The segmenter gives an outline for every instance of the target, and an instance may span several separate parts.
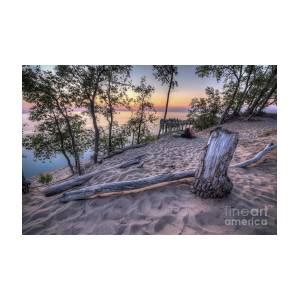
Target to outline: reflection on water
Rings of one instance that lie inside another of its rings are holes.
[[[50,160],[40,161],[42,160],[35,160],[34,157],[33,152],[23,148],[22,166],[25,177],[35,176],[44,172],[50,171],[67,166],[65,158],[60,154]],[[22,117],[23,119],[23,125],[26,124],[23,128],[23,134],[31,134],[34,130],[35,124],[29,120],[29,113],[23,113]],[[120,125],[125,124],[131,115],[131,112],[125,111],[121,111],[116,116],[116,120]],[[168,118],[186,119],[186,112],[168,112]],[[153,134],[157,134],[159,121],[158,119],[151,130]],[[87,159],[91,157],[92,151],[90,150],[83,154],[83,159]],[[92,121],[87,117],[87,127],[92,129]],[[98,121],[101,126],[105,127],[105,121],[103,117]],[[162,118],[164,112],[158,112],[157,114],[159,118]]]

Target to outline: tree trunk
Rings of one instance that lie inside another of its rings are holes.
[[[92,118],[94,130],[94,151],[93,160],[95,164],[96,164],[98,160],[99,148],[99,133],[100,135],[99,129],[97,124],[97,120],[95,112],[95,100],[94,98],[90,100],[90,113]]]
[[[193,192],[203,198],[221,198],[229,194],[233,188],[233,184],[227,175],[227,171],[238,142],[238,134],[218,127],[214,130],[211,133],[208,143],[201,159],[200,165],[195,174],[195,177],[192,188]]]
[[[143,121],[144,113],[144,107],[142,103],[142,107],[141,116],[139,122],[138,131],[137,140],[137,144],[140,144],[141,126]]]
[[[230,101],[222,115],[220,120],[219,123],[219,124],[223,124],[227,117],[229,111],[233,104],[237,93],[239,89],[239,83],[240,85],[239,81],[238,81],[234,91],[234,93]]]
[[[111,112],[109,122],[108,142],[108,154],[110,154],[111,153],[113,149],[112,148],[112,132],[113,120],[113,116]]]
[[[73,174],[74,174],[74,170],[69,157],[68,156],[65,150],[64,140],[63,135],[60,128],[59,123],[56,116],[54,112],[53,113],[53,114],[55,121],[56,126],[59,134],[61,147],[61,151],[64,156],[66,159],[69,167],[72,173]]]
[[[65,118],[67,125],[68,130],[71,138],[72,147],[74,152],[74,158],[77,166],[78,174],[80,175],[82,174],[81,169],[79,154],[78,155],[77,146],[75,140],[75,139],[68,116],[66,114]]]
[[[249,120],[255,115],[262,111],[266,106],[269,100],[270,100],[277,88],[277,81],[276,81],[265,97],[261,102],[262,102],[258,108],[252,112],[252,113],[248,118],[247,120]]]
[[[250,89],[252,84],[249,84],[250,78],[254,68],[254,66],[251,66],[251,68],[248,74],[247,79],[246,81],[244,90],[241,98],[238,102],[235,109],[233,114],[234,116],[238,116],[243,105],[247,95]]]
[[[65,108],[65,113],[59,103],[58,99],[55,99],[57,106],[58,109],[61,114],[64,118],[66,122],[68,131],[71,139],[72,148],[74,153],[75,164],[79,175],[83,174],[81,172],[80,160],[76,144],[75,139],[68,115],[66,110]]]
[[[237,81],[237,83],[235,88],[234,93],[225,110],[222,115],[220,119],[219,124],[223,124],[225,121],[227,117],[228,113],[230,109],[234,103],[237,93],[240,87],[240,82],[242,78],[242,74],[243,66],[240,66],[240,70],[238,78],[236,75]]]
[[[103,69],[97,67],[98,73],[95,84],[93,93],[92,98],[90,98],[91,111],[92,121],[93,119],[94,135],[95,140],[94,143],[94,155],[93,159],[95,164],[98,162],[99,148],[99,144],[100,132],[98,127],[96,115],[95,110],[95,104],[96,96],[98,91],[100,79],[101,74],[103,73]]]
[[[173,72],[172,74],[169,86],[167,97],[166,105],[164,115],[164,120],[166,120],[166,119],[168,108],[170,93],[173,81]]]
[[[170,93],[172,86],[173,82],[173,78],[174,74],[172,72],[171,79],[169,85],[169,87],[168,91],[166,104],[165,109],[164,116],[163,120],[165,121],[167,116],[168,107],[169,101]],[[158,139],[160,137],[161,129],[161,127],[160,127],[158,135]]]
[[[70,169],[72,174],[74,175],[75,171],[74,173],[74,169],[71,163],[70,159],[66,153],[66,152],[63,148],[61,151],[63,155],[67,161],[67,163]]]
[[[108,154],[110,154],[112,150],[112,135],[113,117],[113,110],[111,98],[111,79],[112,74],[110,73],[109,72],[108,82],[108,86],[107,95],[109,110],[109,115],[107,119],[108,119],[109,126],[108,131]]]
[[[260,92],[259,96],[253,101],[251,105],[247,108],[246,115],[251,116],[254,112],[256,110],[265,94],[268,90],[270,86],[271,85],[273,80],[276,78],[277,74],[277,68],[273,68],[272,72],[266,83]]]

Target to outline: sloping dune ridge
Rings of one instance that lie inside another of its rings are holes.
[[[213,199],[202,199],[194,195],[190,190],[191,179],[187,179],[165,186],[139,191],[132,193],[115,194],[103,196],[99,195],[91,199],[78,201],[72,201],[64,204],[57,201],[60,195],[45,197],[42,188],[35,178],[31,178],[32,188],[29,194],[23,195],[23,234],[276,234],[277,230],[277,153],[275,149],[254,165],[245,169],[239,168],[230,168],[228,174],[232,181],[234,186],[233,190],[227,198],[217,200]],[[136,179],[163,173],[197,169],[202,148],[206,145],[211,128],[198,133],[198,137],[194,139],[186,139],[167,136],[144,147],[130,150],[106,160],[102,164],[95,166],[85,166],[87,172],[99,168],[104,169],[142,154],[146,154],[143,167],[138,169],[136,165],[123,169],[118,168],[100,174],[92,178],[85,186],[101,183]],[[234,121],[226,123],[223,127],[233,131],[239,132],[239,142],[231,164],[247,159],[270,143],[276,143],[277,134],[276,127],[276,120],[269,118],[257,118],[252,121]],[[244,218],[243,222],[228,223],[228,210],[252,212],[246,216],[235,215],[234,218]],[[55,180],[60,180],[69,176],[69,170],[65,168],[52,172]],[[261,221],[258,225],[252,223],[253,216]],[[264,212],[258,216],[256,211]]]

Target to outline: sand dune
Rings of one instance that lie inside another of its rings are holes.
[[[229,177],[233,180],[234,188],[232,192],[227,198],[219,200],[207,199],[200,199],[190,192],[190,184],[187,180],[170,185],[140,192],[120,195],[113,195],[63,204],[58,202],[58,196],[48,197],[44,196],[40,185],[34,177],[30,194],[23,195],[23,234],[276,234],[276,222],[277,164],[276,150],[268,154],[262,161],[246,169],[235,168],[229,169]],[[106,160],[102,165],[86,167],[87,173],[97,168],[105,168],[132,158],[141,154],[146,154],[143,168],[132,167],[104,172],[92,178],[86,185],[108,182],[120,181],[141,178],[162,173],[194,169],[198,166],[201,148],[205,147],[211,128],[199,133],[197,138],[191,140],[167,136],[144,147],[130,150]],[[233,163],[245,160],[271,142],[276,143],[276,120],[268,118],[258,118],[252,122],[236,121],[225,124],[224,127],[239,132],[239,143],[233,159]],[[251,224],[250,216],[244,217],[250,222],[246,225],[236,224],[226,224],[225,220],[228,219],[226,208],[244,209],[248,210],[267,209],[267,216],[262,217],[267,220],[267,225],[255,226]],[[60,180],[70,175],[68,169],[62,169],[53,172],[54,180]]]

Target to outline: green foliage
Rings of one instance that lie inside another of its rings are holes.
[[[150,135],[150,127],[157,119],[156,112],[154,108],[153,104],[150,99],[154,91],[154,87],[146,84],[146,78],[142,76],[140,84],[133,89],[137,96],[133,101],[136,106],[136,111],[132,115],[128,121],[127,126],[129,131],[132,136],[132,144],[139,144],[145,142],[146,137]]]
[[[43,174],[40,174],[39,177],[38,181],[43,184],[47,184],[51,182],[53,180],[53,176],[51,174],[47,173]]]
[[[119,133],[120,131],[117,124],[114,119],[115,114],[117,113],[117,109],[124,107],[130,110],[130,104],[132,99],[128,97],[127,92],[131,86],[131,82],[129,82],[130,74],[132,67],[127,65],[122,66],[118,65],[113,66],[105,66],[104,74],[104,78],[105,82],[101,87],[101,94],[99,99],[102,103],[101,110],[101,114],[105,117],[108,124],[108,133],[107,138],[103,139],[108,141],[107,142],[106,146],[108,154],[109,153],[114,150],[115,146],[123,143],[123,138],[120,137]]]
[[[231,65],[226,65],[222,66],[218,65],[205,66],[198,66],[196,69],[196,73],[200,78],[209,77],[214,77],[219,81],[223,81],[223,101],[221,122],[226,120],[233,116],[237,116],[244,110],[244,115],[252,116],[258,113],[267,106],[277,102],[277,66]]]
[[[156,79],[161,82],[162,85],[169,85],[171,89],[174,89],[177,85],[178,87],[178,83],[175,79],[175,77],[178,73],[177,67],[173,65],[154,65],[153,68],[154,73],[153,74],[155,78]]]
[[[124,125],[120,126],[117,125],[113,127],[111,139],[111,146],[112,146],[111,150],[113,150],[125,147],[125,146],[128,142],[129,134],[128,128]],[[106,149],[109,150],[109,147]]]
[[[193,124],[192,122],[194,128],[198,130],[202,130],[210,127],[216,125],[218,120],[217,116],[210,114],[202,114],[204,115],[199,115],[196,117],[192,119]]]
[[[126,93],[131,86],[131,82],[129,82],[130,74],[132,67],[124,65],[125,66],[114,65],[116,66],[105,66],[104,75],[104,82],[101,87],[101,94],[99,100],[103,105],[101,107],[101,112],[109,121],[114,114],[115,114],[117,109],[124,107],[129,109],[129,107],[131,100]]]
[[[65,152],[65,153],[73,156],[74,152],[70,136],[64,119],[58,116],[54,119],[50,118],[46,118],[42,121],[40,121],[33,134],[23,136],[23,145],[25,149],[33,151],[35,158],[42,160],[50,159],[56,156],[57,153]],[[82,153],[92,146],[92,131],[85,129],[85,122],[80,115],[72,115],[69,119],[76,140],[78,144],[77,149],[79,153]]]
[[[77,113],[73,113],[73,114],[69,116],[70,123],[76,142],[76,147],[79,154],[81,155],[93,145],[93,134],[92,130],[86,128],[86,119],[81,115]],[[69,151],[73,156],[74,154],[71,139],[68,133],[67,128],[65,123],[63,127],[63,132],[65,132],[66,141],[66,145],[67,151]]]
[[[165,109],[163,120],[166,120],[167,116],[168,109],[171,90],[178,86],[178,82],[175,79],[176,75],[178,74],[177,67],[173,65],[154,65],[153,68],[154,73],[153,74],[156,79],[161,82],[162,85],[167,85],[168,87]],[[158,133],[158,137],[160,136],[161,130],[161,126]]]
[[[120,149],[124,147],[128,144],[130,135],[130,132],[126,124],[121,126],[116,123],[115,122],[112,128],[111,136],[109,136],[109,134],[108,129],[104,130],[102,129],[100,140],[100,151],[103,153],[107,154],[117,149]]]
[[[193,98],[191,102],[188,117],[192,122],[195,129],[202,130],[206,128],[210,127],[216,124],[218,120],[218,114],[221,108],[221,97],[219,91],[211,87],[207,87],[205,91],[207,96],[206,98],[200,97],[202,98]]]
[[[149,143],[154,141],[158,138],[154,135],[150,134],[143,136],[142,143]]]
[[[48,159],[54,156],[59,152],[63,154],[68,162],[69,167],[73,170],[70,160],[69,155],[73,155],[79,174],[80,172],[80,154],[90,146],[91,141],[90,136],[90,132],[85,129],[85,119],[74,112],[74,83],[66,72],[60,72],[58,67],[53,71],[43,71],[39,68],[23,66],[23,96],[26,101],[33,104],[30,113],[30,120],[38,123],[34,134],[23,138],[23,144],[26,149],[33,150],[36,158],[43,159]]]

